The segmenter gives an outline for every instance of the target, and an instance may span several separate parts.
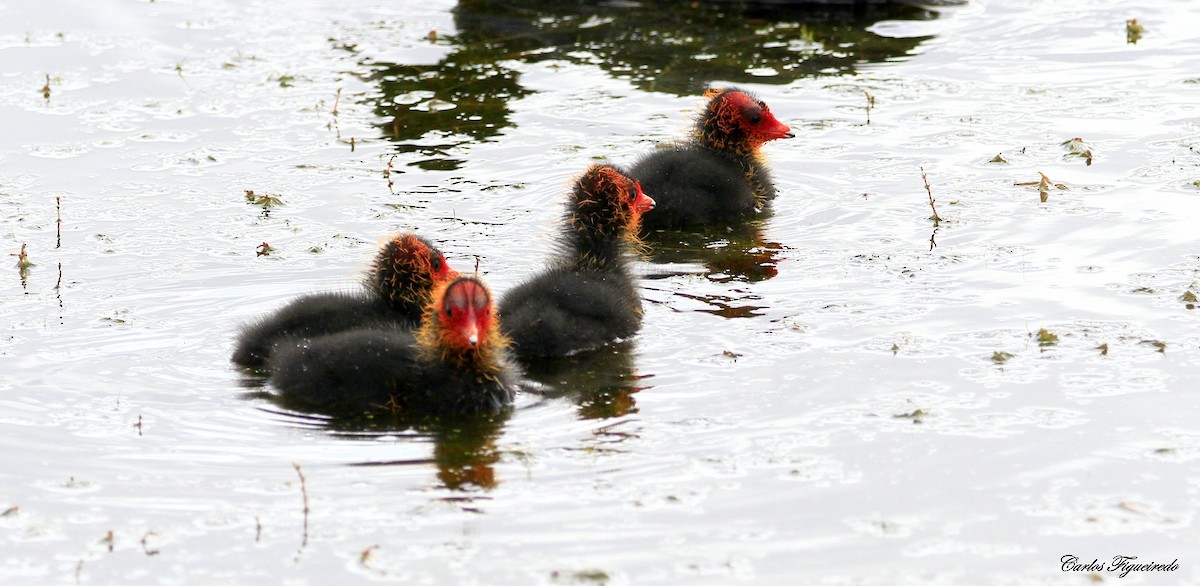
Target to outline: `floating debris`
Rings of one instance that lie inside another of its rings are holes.
[[[1014,354],[1008,352],[1000,351],[995,351],[992,356],[992,361],[996,364],[1001,365],[1005,363],[1009,360],[1014,357]]]
[[[261,206],[265,209],[285,204],[280,197],[270,194],[257,194],[252,190],[244,190],[246,199],[249,204]]]
[[[309,502],[309,498],[306,485],[306,478],[298,462],[293,462],[292,465],[299,478],[301,492],[303,503],[303,535],[301,548],[306,546],[309,538],[308,530],[310,509]]]
[[[371,556],[372,552],[380,548],[380,545],[376,544],[365,548],[360,554],[360,564],[366,566]]]
[[[1064,157],[1075,157],[1084,158],[1087,166],[1091,166],[1093,159],[1093,154],[1092,147],[1085,142],[1082,138],[1076,137],[1061,143],[1061,146],[1065,147],[1068,152]]]
[[[1107,343],[1103,343],[1098,346],[1095,349],[1100,351],[1100,354],[1107,357],[1109,348]]]
[[[1010,162],[1005,158],[1003,157],[1002,153],[998,153],[997,155],[988,161],[988,163],[997,164],[1007,164]]]
[[[1185,307],[1190,310],[1195,308],[1195,305],[1197,301],[1197,297],[1195,293],[1191,290],[1187,290],[1180,296],[1181,300],[1185,303]]]
[[[1127,44],[1136,44],[1142,37],[1145,31],[1144,26],[1139,23],[1136,18],[1126,20],[1126,26]]]
[[[159,534],[155,531],[152,530],[145,533],[141,539],[141,544],[145,555],[152,557],[160,554],[160,551],[156,549],[151,549],[148,544],[148,539],[152,536],[158,536]]]
[[[866,100],[866,110],[867,122],[868,126],[871,123],[870,116],[872,110],[875,104],[875,97],[870,93],[866,90],[863,90]]]
[[[920,167],[921,175],[928,196],[929,204],[933,213],[933,214],[929,219],[935,223],[935,226],[942,221],[942,220],[937,211],[935,205],[935,200],[932,194],[931,187],[927,177],[927,175],[923,167]]]
[[[1039,171],[1040,180],[1028,182],[1020,182],[1014,183],[1014,186],[1038,186],[1040,200],[1043,204],[1048,201],[1049,192],[1052,187],[1059,190],[1067,190],[1068,188],[1065,184],[1053,182],[1050,178],[1043,173]]]
[[[1165,353],[1166,346],[1167,346],[1166,342],[1158,340],[1148,339],[1139,342],[1139,344],[1154,347],[1160,353]]]
[[[1059,337],[1055,334],[1043,328],[1037,332],[1036,337],[1039,347],[1043,347],[1043,348],[1057,345],[1059,341]]]
[[[45,83],[41,91],[44,99],[47,103],[49,101],[51,93],[50,81],[51,81],[50,75],[47,74]]]
[[[909,413],[905,413],[893,415],[893,418],[900,419],[911,419],[914,424],[920,424],[926,415],[926,413],[921,409],[916,409]]]
[[[602,570],[584,570],[573,572],[566,575],[558,570],[551,572],[551,580],[557,582],[566,579],[578,583],[596,582],[603,584],[608,583],[611,579],[609,575]]]
[[[258,246],[256,248],[256,256],[268,256],[277,249],[272,248],[267,242],[263,242]]]
[[[22,243],[19,253],[10,253],[10,256],[17,257],[17,267],[22,273],[27,272],[30,267],[35,266],[29,259],[26,251],[27,243]]]

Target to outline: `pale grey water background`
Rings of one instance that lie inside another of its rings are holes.
[[[775,265],[773,278],[708,270],[696,262],[645,265],[646,328],[633,342],[633,404],[594,416],[575,397],[524,395],[513,416],[482,440],[467,483],[447,480],[435,439],[418,432],[332,433],[241,394],[255,382],[227,364],[236,326],[302,292],[350,287],[383,234],[413,228],[441,243],[454,267],[469,270],[476,255],[489,282],[501,291],[534,270],[548,246],[567,179],[597,157],[624,163],[685,129],[697,97],[649,91],[583,53],[568,59],[504,59],[496,66],[517,71],[522,94],[507,101],[507,124],[484,137],[432,131],[402,142],[390,191],[382,172],[395,148],[375,107],[381,87],[367,77],[381,62],[432,66],[456,50],[451,2],[15,2],[0,2],[0,252],[16,253],[24,241],[34,265],[23,282],[11,256],[0,273],[0,510],[0,582],[7,584],[319,584],[371,581],[417,584],[1090,584],[1089,574],[1061,572],[1062,555],[1107,559],[1119,554],[1181,565],[1171,574],[1102,575],[1104,584],[1200,584],[1200,401],[1200,315],[1180,298],[1200,291],[1200,34],[1200,5],[1185,1],[979,1],[943,9],[931,20],[883,20],[869,30],[888,37],[925,37],[910,54],[823,75],[750,85],[799,136],[767,146],[781,190],[757,251]],[[1069,187],[1040,204],[1036,188],[1012,185],[1038,179],[1038,170]],[[279,195],[286,203],[266,216],[244,201],[244,189]],[[1094,164],[1066,156],[1060,143],[1078,135],[1094,147]],[[923,165],[943,216],[933,251]],[[304,470],[311,509],[306,534],[295,462]],[[1137,45],[1125,42],[1128,17],[1147,27]],[[55,196],[62,196],[62,245],[55,249]],[[1032,336],[1043,327],[1060,343],[1043,349]],[[863,89],[877,98],[867,126]],[[255,257],[264,240],[278,252]]]

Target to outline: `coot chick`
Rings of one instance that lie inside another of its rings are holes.
[[[659,150],[643,157],[630,168],[629,176],[639,181],[658,203],[655,213],[647,217],[643,225],[646,229],[672,228],[695,225],[735,222],[758,213],[775,194],[775,189],[759,148],[771,140],[795,137],[789,127],[778,121],[764,102],[737,88],[709,90],[705,95],[710,100],[696,121],[692,137],[669,148]]]
[[[495,411],[511,403],[520,376],[508,353],[508,340],[498,329],[490,292],[483,282],[473,277],[460,277],[435,289],[419,329],[414,332],[392,326],[359,328],[305,340],[293,338],[281,343],[268,362],[272,373],[269,381],[279,390],[286,405],[338,415],[380,410],[408,416],[441,416]]]
[[[458,276],[457,272],[450,268],[442,252],[429,241],[411,232],[407,232],[388,241],[381,247],[363,281],[364,288],[385,301],[415,327],[419,322],[430,300],[435,284],[449,281]]]
[[[546,270],[507,292],[501,302],[501,328],[513,340],[513,352],[525,363],[541,358],[560,356],[598,347],[613,340],[630,336],[640,328],[642,314],[641,303],[629,269],[628,248],[641,244],[637,235],[643,213],[654,208],[656,202],[643,193],[640,185],[613,166],[592,164],[577,181],[569,198],[556,253],[549,262]]]
[[[289,337],[307,338],[370,325],[394,325],[407,329],[415,328],[419,323],[435,284],[448,280],[457,275],[447,264],[442,253],[429,241],[410,232],[391,239],[381,247],[364,282],[367,291],[318,293],[303,295],[272,314],[247,325],[240,332],[232,358],[233,363],[250,367],[261,367],[282,339]]]

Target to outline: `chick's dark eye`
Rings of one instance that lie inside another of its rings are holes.
[[[438,256],[432,256],[431,259],[431,266],[434,271],[440,271],[442,266],[442,259]]]
[[[746,119],[752,124],[758,125],[761,121],[761,114],[756,111],[746,113]]]

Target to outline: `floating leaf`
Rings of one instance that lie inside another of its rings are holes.
[[[1102,356],[1107,356],[1109,348],[1107,343],[1103,343],[1096,347]]]
[[[282,199],[275,195],[269,194],[257,194],[252,190],[245,190],[246,199],[249,204],[261,206],[265,209],[280,205],[284,205]]]
[[[29,259],[26,249],[27,245],[26,243],[22,243],[19,253],[10,253],[10,256],[17,257],[17,263],[16,265],[19,270],[23,272],[27,270],[34,265]]]
[[[1040,179],[1036,181],[1017,182],[1012,185],[1017,186],[1037,186],[1039,191],[1040,201],[1044,203],[1048,200],[1049,192],[1051,188],[1062,190],[1067,190],[1068,188],[1065,184],[1053,182],[1050,178],[1043,173],[1039,171]]]
[[[1010,359],[1014,357],[1014,354],[1008,352],[1000,351],[995,351],[992,356],[992,361],[996,364],[1003,364]]]
[[[1009,161],[1002,156],[1002,153],[998,153],[997,155],[988,161],[989,163],[1000,164],[1008,164]]]
[[[1093,154],[1092,147],[1085,142],[1082,138],[1075,137],[1060,144],[1068,151],[1065,157],[1079,157],[1085,159],[1086,165],[1091,166],[1093,159]]]
[[[1057,345],[1059,341],[1059,337],[1055,334],[1043,328],[1036,333],[1036,338],[1040,347],[1047,347]]]
[[[1139,342],[1140,344],[1150,346],[1156,348],[1157,352],[1164,353],[1167,345],[1166,342],[1158,340],[1148,339]]]
[[[1136,44],[1141,38],[1145,31],[1144,26],[1139,23],[1136,18],[1134,19],[1128,19],[1126,22],[1127,44]]]

